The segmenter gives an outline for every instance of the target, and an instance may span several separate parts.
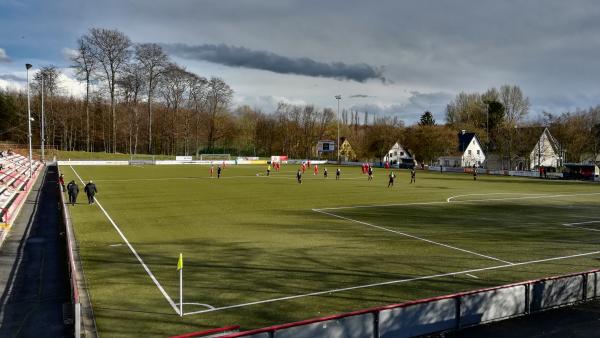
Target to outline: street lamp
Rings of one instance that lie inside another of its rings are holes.
[[[337,115],[337,161],[339,165],[340,163],[340,122],[339,109],[340,105],[341,95],[336,95],[335,98],[336,99],[338,104]]]
[[[45,127],[44,108],[44,81],[45,75],[46,74],[42,73],[41,82],[41,157],[42,163],[45,163]]]
[[[28,117],[28,129],[29,151],[29,176],[31,179],[32,175],[32,142],[31,121],[30,96],[29,79],[29,69],[33,66],[30,64],[26,64],[27,82],[27,95]]]

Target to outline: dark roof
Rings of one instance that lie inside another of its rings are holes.
[[[475,133],[465,132],[464,134],[462,131],[458,133],[458,151],[462,153],[464,153],[466,149],[476,135]]]

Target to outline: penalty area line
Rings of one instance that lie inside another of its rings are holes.
[[[185,313],[184,316],[219,311],[236,308],[240,308],[255,305],[289,300],[313,296],[316,296],[360,289],[411,282],[416,281],[433,279],[465,274],[469,274],[479,272],[519,266],[535,264],[580,257],[600,254],[600,251],[595,251],[586,253],[557,257],[510,264],[506,264],[483,268],[478,268],[454,272],[437,274],[406,279],[402,279],[383,282],[349,287],[308,293],[270,299],[257,301],[234,305],[219,307],[212,309],[203,310]]]
[[[101,210],[107,218],[117,232],[134,255],[155,284],[168,302],[170,304],[177,314],[181,314],[177,306],[158,281],[154,275],[127,239],[121,230],[116,223],[110,216],[97,199],[95,199],[95,203]],[[70,166],[72,171],[73,171],[83,185],[86,185],[80,176],[72,166]]]

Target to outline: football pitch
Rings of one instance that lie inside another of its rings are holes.
[[[228,166],[220,179],[209,177],[208,166],[60,166],[67,182],[73,179],[83,188],[79,180],[94,180],[99,190],[97,205],[88,206],[83,192],[79,197],[79,204],[70,208],[99,332],[104,336],[164,336],[222,326],[238,324],[248,329],[525,280],[598,268],[600,255],[600,184],[505,177],[480,176],[476,182],[470,175],[417,171],[417,182],[411,185],[408,170],[398,171],[394,188],[387,188],[387,170],[375,168],[375,178],[372,182],[355,167],[342,167],[342,180],[335,180],[335,166],[328,164],[329,178],[306,171],[301,185],[295,180],[296,165],[282,166],[282,171],[265,177],[266,166]],[[183,284],[184,317],[179,316],[179,275],[176,264],[180,252],[184,257]]]

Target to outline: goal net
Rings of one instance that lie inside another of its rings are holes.
[[[230,160],[231,158],[230,154],[201,154],[200,156],[200,160],[205,161],[223,161]]]

